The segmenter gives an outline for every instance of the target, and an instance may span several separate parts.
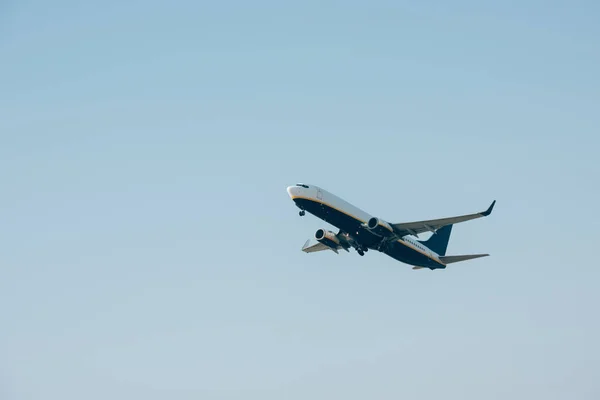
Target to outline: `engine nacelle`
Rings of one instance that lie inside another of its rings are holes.
[[[386,222],[378,218],[374,217],[367,222],[367,228],[372,232],[380,236],[384,237],[392,235],[394,232],[392,227]]]
[[[336,235],[332,232],[327,230],[322,229],[318,229],[315,234],[315,239],[319,242],[326,245],[331,248],[336,249],[341,245],[339,240]]]

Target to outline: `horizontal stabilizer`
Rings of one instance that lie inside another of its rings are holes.
[[[440,261],[444,264],[448,264],[453,263],[479,258],[489,256],[489,254],[475,254],[471,255],[465,255],[445,256],[441,256],[439,257]]]

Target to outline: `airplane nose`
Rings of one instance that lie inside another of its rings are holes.
[[[292,199],[295,195],[297,190],[297,188],[293,186],[288,186],[287,189],[288,194]]]

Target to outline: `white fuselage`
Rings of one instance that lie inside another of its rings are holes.
[[[305,208],[311,213],[321,219],[332,224],[337,227],[346,231],[351,234],[360,234],[355,227],[353,232],[348,229],[354,226],[352,221],[356,221],[356,224],[361,224],[365,225],[373,216],[333,194],[319,187],[312,185],[296,184],[298,185],[288,187],[287,191],[292,200],[303,210],[304,204],[311,205],[312,209]],[[413,251],[415,257],[421,257],[425,256],[431,262],[444,265],[439,259],[439,255],[420,242],[408,236],[394,239],[400,246],[395,246],[395,250],[387,254],[399,260],[410,263],[408,260],[413,259]],[[314,204],[322,205],[321,207],[314,208]],[[328,217],[335,213],[336,217]],[[331,210],[321,212],[321,210]]]

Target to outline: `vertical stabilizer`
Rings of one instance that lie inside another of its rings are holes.
[[[439,255],[443,257],[446,253],[453,224],[450,225],[447,225],[439,229],[427,240],[419,242],[426,246]]]

